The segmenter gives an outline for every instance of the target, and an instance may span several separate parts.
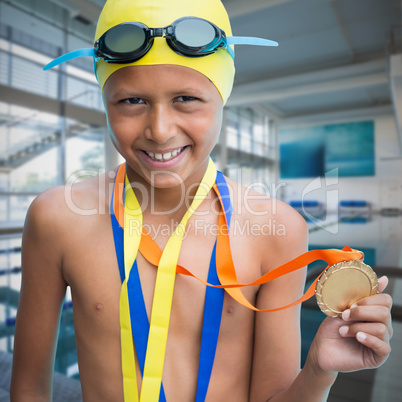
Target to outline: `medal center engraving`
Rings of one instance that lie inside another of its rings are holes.
[[[322,294],[323,301],[326,305],[329,308],[335,312],[340,313],[349,307],[355,302],[368,295],[371,293],[371,284],[369,279],[361,270],[350,267],[339,270],[327,279],[326,286],[323,287]]]
[[[348,308],[354,303],[368,296],[378,293],[379,287],[377,276],[371,267],[358,260],[348,261],[344,261],[331,266],[322,274],[317,283],[315,292],[318,305],[322,312],[331,317],[341,317],[343,311]]]

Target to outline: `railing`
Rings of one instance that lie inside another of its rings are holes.
[[[103,110],[103,106],[100,89],[97,84],[71,74],[66,73],[59,69],[43,72],[43,64],[2,50],[0,50],[0,83],[4,85],[23,90],[28,90],[32,93],[48,97],[54,99],[60,99],[59,93],[62,93],[60,75],[66,76],[66,98],[67,102],[91,109],[99,110]]]

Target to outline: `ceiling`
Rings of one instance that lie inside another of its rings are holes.
[[[238,73],[236,84],[230,103],[234,105],[249,104],[261,104],[275,116],[286,119],[302,116],[346,111],[349,115],[352,110],[370,109],[372,113],[381,112],[392,107],[389,72],[389,58],[392,53],[401,52],[401,2],[396,0],[288,0],[286,1],[259,1],[260,5],[267,5],[263,9],[234,17],[232,21],[235,34],[267,37],[279,41],[280,47],[274,48],[238,47],[236,68]]]
[[[290,123],[333,115],[341,116],[391,114],[398,107],[395,94],[402,94],[402,70],[402,59],[396,64],[397,78],[391,72],[390,56],[402,52],[401,0],[223,0],[231,18],[233,34],[240,36],[256,36],[279,41],[279,47],[236,46],[236,76],[234,90],[227,106],[252,106],[261,110],[279,122]],[[35,4],[43,3],[42,10],[50,9],[46,5],[67,10],[71,17],[87,28],[89,43],[104,0],[35,0]],[[33,0],[9,1],[22,4]]]

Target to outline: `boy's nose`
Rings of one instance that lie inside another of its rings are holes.
[[[148,123],[145,130],[145,136],[148,140],[153,141],[159,144],[165,144],[176,135],[177,127],[175,123],[173,110],[172,112],[168,106],[162,105],[155,105],[151,110],[149,114]]]

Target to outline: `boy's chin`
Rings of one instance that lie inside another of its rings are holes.
[[[178,192],[183,187],[185,178],[186,177],[182,177],[177,174],[173,174],[168,172],[155,172],[150,183],[151,186],[158,189],[178,189]]]

